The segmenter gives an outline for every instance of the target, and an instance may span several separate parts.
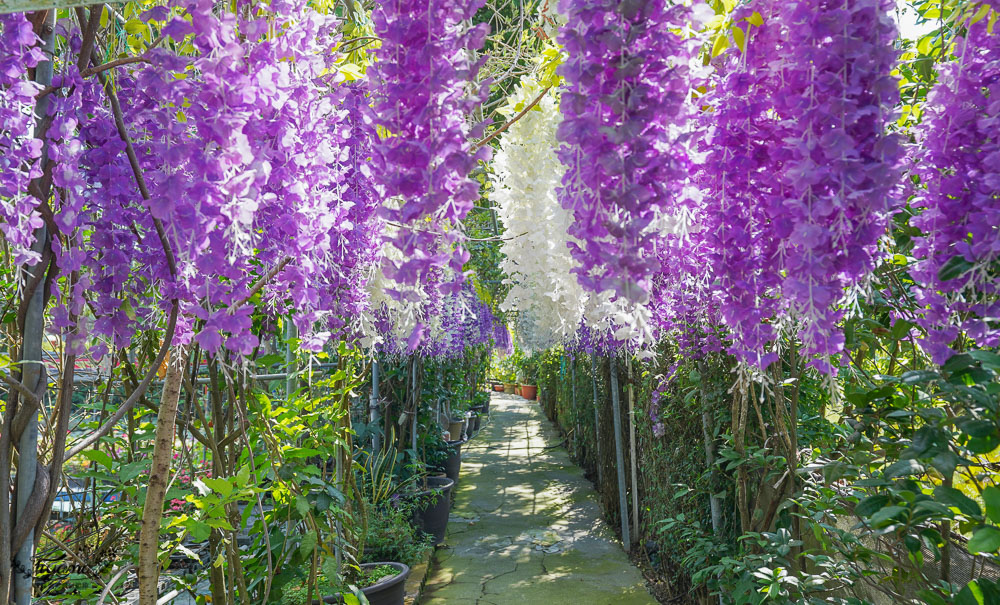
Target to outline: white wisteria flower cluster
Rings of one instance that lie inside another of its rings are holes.
[[[531,318],[524,325],[530,325],[533,334],[526,336],[534,349],[572,340],[582,323],[601,332],[613,333],[617,340],[631,340],[637,344],[649,343],[648,310],[615,297],[611,292],[596,294],[586,291],[579,283],[573,271],[577,266],[567,246],[571,239],[567,232],[574,218],[557,200],[556,193],[566,169],[556,156],[556,133],[561,117],[555,91],[551,89],[537,104],[504,132],[493,160],[494,180],[490,198],[507,230],[501,248],[505,258],[501,265],[513,285],[502,306],[506,312],[515,309]],[[501,112],[509,119],[522,111],[542,92],[542,86],[533,78],[525,78]]]

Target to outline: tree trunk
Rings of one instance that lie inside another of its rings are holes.
[[[150,475],[141,523],[138,561],[139,605],[155,605],[158,598],[158,585],[160,566],[157,555],[160,524],[170,471],[176,419],[184,369],[187,357],[187,346],[182,346],[174,349],[168,364],[159,407]]]

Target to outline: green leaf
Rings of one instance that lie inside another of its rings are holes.
[[[982,365],[996,370],[1000,370],[1000,354],[993,353],[988,351],[980,350],[975,350],[967,353],[967,355],[980,362]]]
[[[736,45],[742,52],[745,48],[745,34],[742,28],[734,25],[733,28],[733,38]]]
[[[922,370],[915,370],[906,372],[901,376],[900,381],[902,384],[909,385],[913,385],[941,378],[937,372]]]
[[[754,11],[751,16],[746,19],[749,23],[753,25],[758,27],[763,25],[764,21],[760,13],[756,11]]]
[[[897,319],[890,331],[890,337],[895,340],[901,339],[908,335],[914,324],[908,321],[900,319]]]
[[[976,530],[968,543],[968,549],[971,554],[986,553],[994,553],[1000,550],[1000,529],[993,526],[982,526]]]
[[[889,523],[893,519],[907,511],[906,507],[900,506],[889,506],[881,509],[869,518],[869,523],[876,528]]]
[[[211,532],[211,528],[208,524],[192,519],[190,519],[184,524],[187,529],[192,540],[196,542],[201,542],[207,540]]]
[[[204,483],[214,491],[220,494],[224,497],[228,496],[232,493],[233,489],[232,485],[229,480],[220,478],[204,478]]]
[[[299,458],[315,456],[321,454],[319,450],[307,448],[302,448],[292,447],[286,449],[283,453],[286,458]]]
[[[1000,524],[1000,488],[993,486],[987,486],[982,493],[982,497],[985,503],[987,517],[995,523]]]
[[[920,475],[924,473],[924,468],[917,460],[908,459],[897,461],[885,469],[884,473],[887,478],[896,478],[916,475]]]
[[[934,499],[948,506],[956,508],[965,515],[977,518],[982,515],[982,511],[977,503],[957,489],[945,486],[937,486],[934,491]]]
[[[310,505],[306,497],[302,496],[298,496],[295,500],[295,507],[300,516],[306,517],[310,509]]]
[[[109,469],[110,471],[113,460],[108,453],[98,450],[85,450],[79,453],[86,458]]]
[[[318,537],[316,531],[308,531],[303,537],[298,550],[300,554],[303,558],[309,555],[315,548],[318,542]]]
[[[938,278],[942,281],[947,281],[958,278],[973,268],[974,264],[968,261],[961,255],[956,255],[949,259],[940,269],[938,273]]]
[[[854,511],[857,516],[865,518],[869,517],[889,503],[890,499],[888,495],[876,494],[866,498],[857,504]]]
[[[717,35],[713,44],[712,53],[713,58],[719,55],[723,52],[728,48],[729,44],[727,37],[722,34]]]

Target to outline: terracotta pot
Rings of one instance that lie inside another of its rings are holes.
[[[537,396],[537,385],[521,385],[521,395],[525,398],[529,400],[535,400]]]
[[[503,392],[504,390],[504,385],[502,384],[494,384],[492,390],[496,392]]]
[[[391,562],[363,563],[360,567],[364,570],[372,569],[384,565],[388,565],[400,570],[397,575],[386,578],[379,582],[362,590],[370,605],[403,605],[405,596],[405,584],[411,569],[403,563]],[[344,603],[343,598],[339,594],[323,598],[323,603]],[[314,604],[320,602],[314,600]]]
[[[426,482],[426,489],[411,496],[418,499],[418,506],[414,513],[415,524],[423,531],[433,537],[433,544],[438,545],[444,541],[451,505],[451,491],[456,482],[448,477],[427,477]]]
[[[512,383],[504,383],[503,388],[503,392],[506,394],[514,394],[515,392],[515,385]]]

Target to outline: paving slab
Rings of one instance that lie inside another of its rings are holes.
[[[503,605],[515,603],[541,603],[545,605],[655,605],[655,599],[647,592],[642,574],[631,564],[615,536],[602,519],[596,494],[581,470],[570,459],[538,404],[518,396],[492,393],[491,418],[476,437],[463,447],[462,467],[444,545],[436,551],[419,605]]]

